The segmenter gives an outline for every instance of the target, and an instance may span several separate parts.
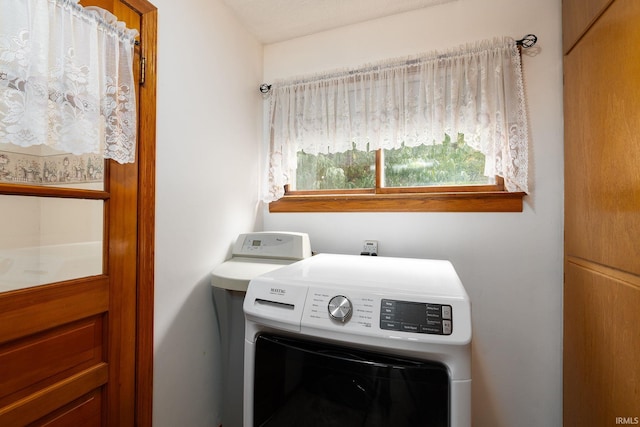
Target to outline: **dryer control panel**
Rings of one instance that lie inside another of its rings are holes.
[[[386,330],[443,335],[451,335],[453,330],[452,305],[437,304],[401,301],[389,299],[382,299],[380,309],[380,328]]]

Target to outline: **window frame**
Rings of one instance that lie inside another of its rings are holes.
[[[269,213],[333,212],[522,212],[525,192],[506,192],[502,177],[496,177],[495,184],[482,185],[408,187],[382,187],[383,156],[381,149],[376,150],[375,188],[323,190],[291,190],[285,185],[285,195],[280,199],[269,203]]]

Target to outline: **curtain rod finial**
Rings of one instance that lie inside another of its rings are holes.
[[[537,37],[533,34],[529,34],[520,39],[521,40],[516,40],[516,44],[521,47],[526,49],[531,47],[535,45],[537,41]]]
[[[272,85],[271,85],[264,83],[260,85],[259,89],[261,93],[266,94],[271,90]]]

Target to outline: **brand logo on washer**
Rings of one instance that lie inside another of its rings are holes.
[[[283,289],[279,288],[270,288],[270,291],[272,294],[283,295],[287,292]]]

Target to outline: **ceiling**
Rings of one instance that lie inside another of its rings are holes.
[[[266,44],[277,42],[382,17],[418,9],[455,0],[223,0],[235,13],[248,30],[252,33],[262,42]]]

